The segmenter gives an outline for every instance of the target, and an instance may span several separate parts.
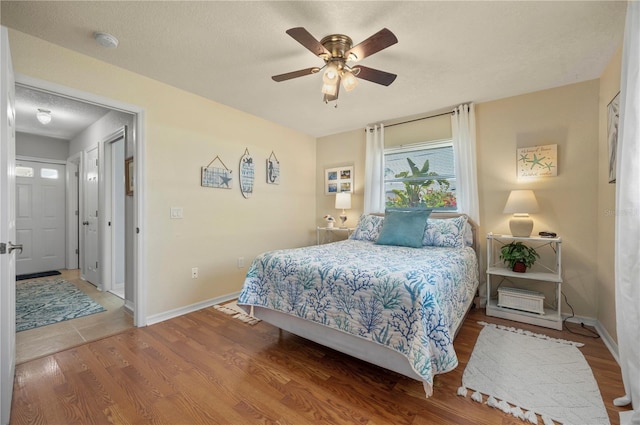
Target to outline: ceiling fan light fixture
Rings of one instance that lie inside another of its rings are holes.
[[[323,75],[323,82],[326,84],[336,84],[337,80],[339,76],[339,71],[337,65],[332,62],[327,65],[327,66],[325,71]]]
[[[336,96],[339,84],[339,80],[336,80],[336,81],[328,83],[325,82],[322,87],[322,93],[328,95],[332,96]]]
[[[353,73],[349,70],[345,70],[342,77],[342,82],[343,86],[346,91],[350,91],[354,89],[356,87],[358,83],[357,79]]]
[[[46,125],[50,123],[52,119],[51,111],[43,109],[38,109],[38,112],[36,113],[36,117],[41,124]]]

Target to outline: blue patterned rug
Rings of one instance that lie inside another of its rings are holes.
[[[94,301],[74,285],[60,278],[17,283],[16,288],[16,332],[18,332],[101,312],[106,311],[104,307]]]

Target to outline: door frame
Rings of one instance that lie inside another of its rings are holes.
[[[81,191],[79,181],[83,163],[81,151],[67,159],[66,183],[67,229],[67,269],[78,269],[81,267],[79,254],[80,246],[79,226],[80,226],[81,209],[79,202]]]
[[[114,257],[115,244],[114,227],[108,223],[113,223],[114,208],[113,195],[113,177],[112,173],[113,165],[113,148],[112,143],[116,142],[121,139],[126,143],[128,128],[124,126],[103,138],[99,145],[99,155],[104,159],[100,162],[102,166],[99,169],[99,202],[99,208],[101,215],[99,220],[100,232],[102,236],[100,243],[102,248],[101,261],[103,265],[101,268],[101,279],[100,286],[103,291],[109,291],[114,289],[115,262]]]
[[[134,292],[133,302],[134,312],[133,326],[140,327],[147,325],[147,249],[145,239],[144,219],[146,215],[145,144],[145,110],[141,107],[80,90],[16,73],[14,81],[18,84],[64,97],[73,98],[87,103],[91,103],[134,115],[134,127],[131,131],[135,142],[134,153],[135,162],[134,173],[134,192],[133,196],[134,210],[133,217],[134,225],[133,246],[134,280],[133,284]]]

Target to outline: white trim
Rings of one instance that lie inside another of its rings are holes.
[[[618,364],[620,365],[618,350],[618,346],[606,329],[598,320],[595,325],[596,330],[602,339],[605,345],[609,350],[612,355]]]
[[[135,180],[134,203],[134,228],[140,229],[134,240],[134,262],[135,266],[134,291],[134,326],[140,327],[147,325],[147,275],[146,271],[147,263],[147,252],[143,226],[146,210],[145,151],[145,110],[141,107],[66,86],[20,74],[16,74],[15,79],[16,84],[34,88],[38,90],[52,93],[59,96],[77,99],[87,103],[91,103],[135,115],[133,128],[135,144]]]
[[[61,165],[65,165],[67,164],[67,160],[50,159],[38,157],[32,157],[28,156],[16,155],[16,161],[25,161],[43,163],[56,164]]]
[[[206,308],[238,298],[240,291],[238,291],[233,293],[210,299],[187,306],[150,316],[147,319],[148,325],[150,325],[161,322]]]
[[[100,285],[102,291],[108,291],[114,288],[113,275],[114,262],[113,255],[113,228],[108,225],[113,219],[111,161],[112,163],[112,149],[111,144],[121,139],[124,139],[126,135],[126,126],[124,126],[106,136],[99,143],[99,179],[98,200],[100,215],[98,218],[101,250],[99,250],[100,274]]]
[[[79,199],[79,189],[80,173],[82,161],[82,154],[79,152],[66,159],[66,222],[67,226],[66,230],[67,252],[66,265],[67,269],[77,269],[80,267],[79,260],[79,252],[80,248],[79,237],[80,211]],[[71,173],[78,173],[77,176]]]
[[[596,331],[611,354],[618,364],[619,364],[618,346],[606,329],[599,320],[593,318],[578,316],[573,316],[563,315],[564,320],[573,323],[579,324],[583,324],[589,326],[594,327]]]

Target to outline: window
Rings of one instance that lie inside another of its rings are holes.
[[[40,170],[40,174],[41,178],[50,179],[58,179],[58,170],[55,169],[43,168]]]
[[[15,173],[16,177],[22,177],[33,178],[34,176],[34,169],[31,167],[26,166],[16,165],[15,169]]]
[[[386,207],[425,207],[437,210],[457,210],[456,193],[456,182],[453,145],[451,140],[416,144],[385,149],[385,171],[384,176]]]

